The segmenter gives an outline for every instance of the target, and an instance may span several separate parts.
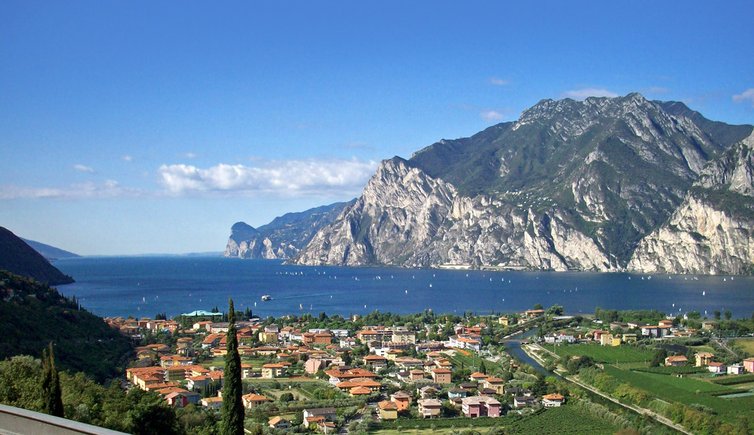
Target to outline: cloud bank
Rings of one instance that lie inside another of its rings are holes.
[[[563,93],[564,97],[576,99],[581,100],[585,99],[589,97],[617,97],[618,94],[603,88],[583,88],[581,89],[569,90]]]
[[[377,163],[372,161],[366,162],[355,160],[324,160],[311,159],[305,160],[270,161],[257,166],[248,166],[240,164],[227,164],[223,163],[207,168],[200,168],[192,165],[180,164],[161,165],[158,171],[161,183],[168,193],[176,195],[200,193],[273,194],[288,196],[301,196],[324,195],[333,193],[352,194],[358,193],[375,170]]]
[[[10,185],[0,186],[0,200],[25,199],[93,199],[123,197],[127,196],[132,197],[138,196],[143,193],[136,189],[122,187],[116,180],[107,180],[102,183],[95,183],[91,182],[74,184],[66,187],[25,187]]]
[[[487,121],[499,121],[503,119],[504,118],[504,114],[498,111],[492,110],[485,110],[480,113],[480,117],[484,120]]]
[[[92,167],[81,164],[75,164],[74,166],[73,164],[73,169],[79,172],[84,173],[95,173],[95,171]]]

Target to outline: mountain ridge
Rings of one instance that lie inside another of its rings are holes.
[[[30,277],[40,282],[52,285],[67,284],[74,282],[73,278],[64,274],[52,265],[37,251],[9,230],[0,226],[0,270],[6,270],[15,274]]]
[[[525,111],[517,121],[492,126],[465,139],[443,140],[417,151],[408,161],[396,157],[383,161],[357,201],[317,233],[292,261],[301,264],[436,266],[459,263],[471,267],[498,267],[515,269],[625,271],[642,240],[669,220],[683,202],[707,165],[750,134],[753,126],[734,126],[707,120],[681,103],[649,101],[636,92],[623,97],[576,100],[543,100]],[[433,207],[422,207],[427,200]]]

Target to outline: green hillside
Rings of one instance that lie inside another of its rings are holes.
[[[50,342],[54,343],[60,369],[84,372],[100,381],[116,376],[125,364],[132,349],[130,341],[115,330],[111,328],[100,318],[78,307],[76,302],[63,296],[55,289],[27,278],[16,275],[0,270],[0,353],[0,360],[16,355],[23,354],[39,357],[43,348]]]
[[[64,274],[59,270],[53,266],[39,253],[33,248],[6,228],[0,227],[0,269],[9,271],[16,274],[29,277],[41,282],[53,285],[66,284],[74,282],[73,278]]]

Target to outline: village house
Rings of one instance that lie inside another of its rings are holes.
[[[744,368],[742,364],[734,364],[736,365],[731,365],[727,367],[727,374],[732,375],[737,375],[742,374],[745,372]]]
[[[503,379],[495,377],[489,377],[481,381],[481,385],[486,389],[493,390],[495,394],[500,395],[504,394],[504,388],[505,382]]]
[[[390,400],[395,403],[398,411],[408,410],[410,407],[412,399],[411,395],[410,395],[404,391],[397,391],[390,396]]]
[[[384,421],[394,420],[398,418],[398,410],[396,404],[391,401],[382,401],[378,403],[378,414],[380,419]]]
[[[633,333],[624,333],[622,336],[622,341],[626,343],[633,343],[637,341],[638,339],[637,334]]]
[[[724,363],[711,361],[707,365],[708,370],[710,373],[717,374],[724,374],[726,371],[726,366]]]
[[[177,355],[168,355],[160,357],[160,365],[164,368],[172,367],[177,366],[183,366],[192,365],[193,361],[191,358]]]
[[[206,408],[219,410],[222,406],[223,401],[222,397],[207,397],[209,398],[205,398],[201,399],[201,405]]]
[[[712,353],[706,352],[700,352],[695,354],[695,366],[698,367],[703,367],[709,365],[709,363],[713,361],[714,356]]]
[[[307,360],[304,364],[304,369],[306,373],[311,374],[315,374],[326,367],[326,360],[317,358],[312,358]]]
[[[485,374],[480,372],[475,372],[470,375],[470,381],[475,382],[479,382],[484,380],[488,378],[489,377]]]
[[[515,396],[513,404],[515,409],[519,409],[535,405],[537,401],[536,397],[528,396]]]
[[[276,416],[268,419],[268,426],[273,429],[277,429],[279,430],[286,429],[290,428],[292,422],[280,416]]]
[[[336,387],[342,390],[348,390],[354,396],[354,389],[358,389],[356,392],[359,394],[367,395],[373,392],[379,392],[382,386],[381,384],[373,379],[365,378],[357,378],[351,379],[336,384]],[[366,389],[368,391],[363,391]]]
[[[435,399],[422,399],[418,401],[418,411],[422,418],[431,418],[440,417],[442,409],[442,404],[439,400]]]
[[[754,358],[748,358],[743,360],[743,366],[746,371],[750,373],[754,373]]]
[[[248,394],[242,396],[243,406],[247,409],[251,409],[262,404],[272,401],[270,399],[262,395],[257,394],[253,393]]]
[[[378,370],[387,367],[387,360],[384,356],[372,355],[364,355],[363,362],[365,366],[372,370]]]
[[[450,337],[448,343],[448,347],[454,348],[474,350],[475,351],[479,351],[481,348],[481,344],[479,340],[469,336],[457,335]]]
[[[516,324],[516,317],[502,316],[498,318],[498,323],[503,326],[511,326]]]
[[[701,326],[703,330],[713,330],[717,329],[718,325],[717,322],[713,321],[703,321]]]
[[[665,358],[665,366],[674,366],[674,367],[687,365],[688,361],[687,357],[683,355],[678,355],[674,356],[669,356]]]
[[[262,365],[261,377],[267,379],[282,377],[286,376],[287,365],[282,363],[270,363]]]
[[[377,375],[365,369],[356,368],[337,367],[324,372],[329,376],[329,382],[334,385],[336,385],[341,382],[351,379],[360,378],[368,378],[372,379],[377,378]]]
[[[530,309],[532,310],[528,310],[523,313],[523,317],[527,318],[528,319],[533,319],[544,315],[545,311],[544,309]]]
[[[542,403],[544,407],[559,407],[565,402],[565,397],[556,393],[552,393],[554,394],[549,394],[542,397]]]
[[[325,420],[334,420],[336,417],[336,409],[332,407],[326,408],[312,408],[303,410],[303,418],[305,422],[308,419],[314,417],[321,417]]]
[[[436,368],[431,371],[433,381],[439,384],[448,384],[452,383],[452,374],[451,370],[443,368]]]
[[[174,391],[164,395],[166,401],[170,406],[182,408],[190,404],[199,404],[201,397],[198,393],[185,390],[181,391]]]
[[[470,397],[466,397],[462,399],[462,413],[467,417],[473,418],[486,416],[489,417],[499,417],[500,413],[501,403],[497,400],[491,397],[483,396],[474,396]]]
[[[416,344],[416,337],[415,332],[409,330],[405,328],[393,328],[390,342],[395,343]]]

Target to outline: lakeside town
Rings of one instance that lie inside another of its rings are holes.
[[[735,321],[728,311],[707,319],[695,312],[673,318],[655,311],[598,310],[591,316],[566,316],[562,307],[534,307],[523,312],[489,316],[436,314],[428,311],[407,317],[377,312],[364,316],[290,316],[262,318],[240,311],[235,326],[241,363],[247,429],[259,432],[388,433],[429,430],[453,433],[460,430],[518,432],[546,429],[551,432],[566,427],[579,433],[651,433],[749,433],[754,417],[754,360],[751,345],[754,319]],[[154,318],[105,318],[106,322],[138,344],[136,358],[125,372],[130,387],[158,393],[168,405],[178,408],[193,407],[215,413],[222,405],[223,370],[229,327],[226,314],[216,310],[190,312],[168,320],[163,314]]]

